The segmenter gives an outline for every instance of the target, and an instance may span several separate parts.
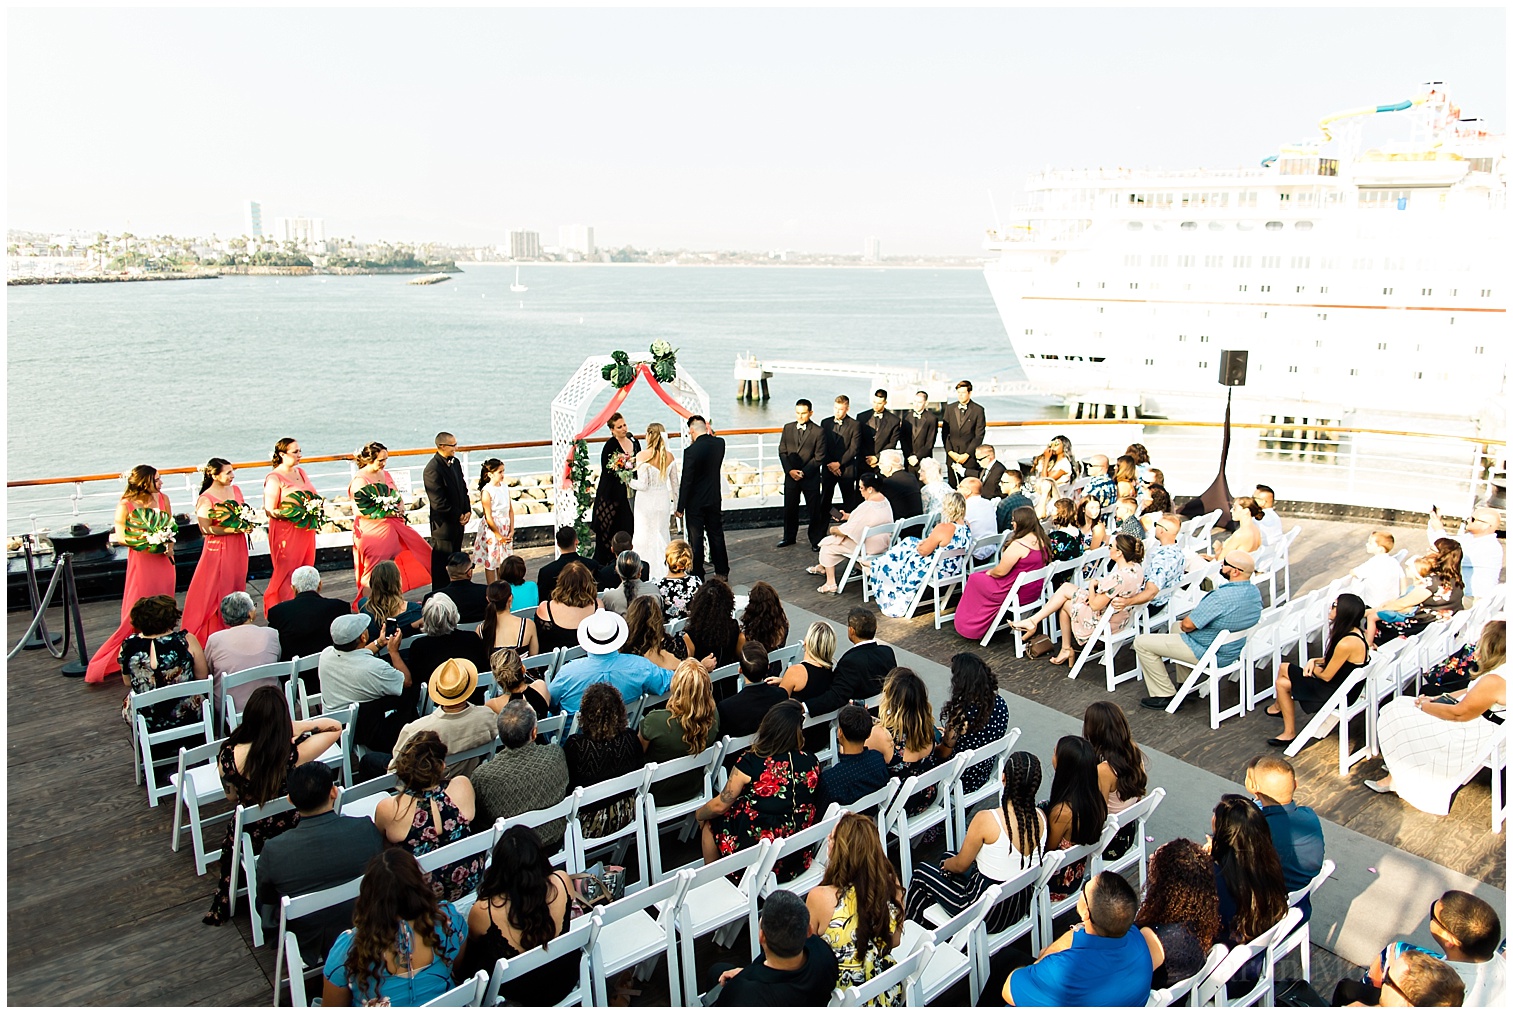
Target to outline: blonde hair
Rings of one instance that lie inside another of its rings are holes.
[[[409,605],[403,596],[400,570],[393,560],[384,560],[374,565],[368,576],[368,596],[364,609],[381,624],[387,619],[401,615]]]
[[[827,621],[817,621],[808,628],[803,643],[805,652],[827,668],[833,667],[836,643],[835,631]]]
[[[959,493],[954,490],[942,496],[940,511],[943,519],[953,523],[959,523],[964,521],[966,513],[965,498]]]
[[[667,708],[670,715],[678,721],[690,756],[698,753],[705,749],[716,715],[716,708],[709,677],[697,659],[686,659],[679,663],[672,676]]]
[[[653,422],[648,425],[646,433],[646,450],[651,453],[647,461],[657,467],[664,478],[667,476],[673,457],[667,446],[665,434],[665,428],[662,423]]]
[[[693,560],[692,547],[686,540],[676,539],[669,544],[665,554],[665,561],[667,568],[671,571],[683,573],[691,567]]]
[[[1476,660],[1478,672],[1489,672],[1503,665],[1506,658],[1506,625],[1504,620],[1492,620],[1483,627],[1476,649]]]
[[[895,740],[902,740],[906,750],[923,750],[934,743],[933,712],[924,683],[913,670],[905,667],[896,667],[887,674],[884,682],[880,710],[880,722]]]

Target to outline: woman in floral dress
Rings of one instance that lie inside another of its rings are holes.
[[[473,785],[464,775],[444,782],[447,749],[435,732],[427,730],[412,735],[396,758],[395,772],[402,789],[378,804],[373,819],[389,843],[403,846],[418,858],[469,836],[476,805]],[[488,857],[480,854],[445,865],[425,875],[437,896],[447,901],[456,901],[476,890]]]
[[[966,562],[965,550],[970,546],[971,537],[969,528],[965,521],[965,501],[959,492],[951,491],[942,498],[941,511],[942,519],[924,539],[911,536],[900,540],[892,549],[871,563],[869,574],[879,608],[884,615],[894,618],[904,618],[908,613],[918,590],[928,574],[932,556],[938,549],[963,550],[961,554],[943,560],[937,575],[943,578],[961,574]]]
[[[1144,547],[1142,542],[1127,534],[1121,533],[1114,537],[1110,550],[1111,569],[1081,589],[1070,583],[1063,585],[1036,614],[1009,625],[1028,635],[1047,617],[1059,613],[1062,647],[1051,663],[1073,665],[1078,650],[1094,633],[1104,610],[1117,598],[1126,600],[1140,591],[1146,583],[1142,566]],[[1128,624],[1137,607],[1127,604],[1113,612],[1110,623],[1110,634],[1119,633]]]
[[[493,584],[504,561],[513,551],[515,517],[509,488],[505,484],[505,466],[501,459],[489,458],[482,465],[479,486],[483,517],[473,552],[473,565],[484,571],[487,584]]]
[[[839,820],[829,839],[829,860],[821,883],[805,896],[811,922],[811,933],[820,935],[835,953],[838,967],[837,989],[858,988],[897,963],[892,951],[902,943],[905,895],[897,873],[883,849],[875,822],[864,814],[848,813]],[[906,1003],[902,983],[869,1002],[869,1006],[902,1006]]]
[[[130,609],[129,621],[135,631],[123,641],[117,657],[128,691],[140,694],[177,684],[209,677],[208,665],[200,644],[194,636],[179,628],[180,613],[171,594],[139,598]],[[196,696],[145,706],[140,712],[150,733],[179,727],[199,720],[202,714],[202,697]],[[130,695],[122,701],[122,718],[131,722]]]

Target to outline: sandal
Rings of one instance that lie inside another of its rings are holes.
[[[1264,713],[1271,717],[1282,717],[1280,710],[1276,711],[1271,710],[1268,706]]]
[[[816,589],[817,593],[835,595],[840,593],[837,587],[832,585],[826,585]]]
[[[1065,665],[1069,667],[1075,663],[1076,653],[1068,652],[1061,652],[1051,659],[1051,664],[1056,665]]]
[[[809,574],[818,576],[824,574],[824,569],[819,565],[813,565],[815,566],[808,567],[805,572]]]

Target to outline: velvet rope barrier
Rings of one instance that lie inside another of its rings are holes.
[[[625,401],[638,379],[645,379],[655,394],[681,418],[686,420],[693,414],[675,400],[656,379],[652,372],[649,364],[643,362],[636,365],[635,376],[629,384],[617,390],[605,407],[571,439],[574,444],[600,429]],[[571,462],[571,453],[561,478],[563,488],[567,488]]]

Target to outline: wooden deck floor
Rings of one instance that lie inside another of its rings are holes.
[[[271,952],[251,949],[245,917],[224,928],[208,928],[199,923],[214,886],[212,876],[196,877],[188,844],[176,855],[169,851],[171,804],[148,809],[141,789],[132,783],[129,739],[120,717],[121,685],[91,686],[62,677],[46,652],[25,652],[8,666],[8,999],[12,1004],[265,1005],[270,1001]],[[1380,770],[1379,762],[1365,762],[1341,779],[1331,741],[1307,748],[1298,759],[1301,799],[1331,820],[1504,889],[1506,837],[1488,832],[1489,793],[1486,773],[1459,793],[1448,818],[1432,818],[1359,785]],[[1132,682],[1117,692],[1141,744],[1234,779],[1277,726],[1258,714],[1227,722],[1220,733],[1209,732],[1205,710],[1193,706],[1172,717],[1139,710],[1140,685]],[[800,547],[774,551],[775,531],[758,530],[732,534],[733,576],[739,586],[769,580],[786,601],[842,623],[846,610],[860,599],[855,590],[838,599],[813,593],[818,581],[802,571],[813,559]],[[996,644],[985,652],[1005,688],[1074,716],[1105,693],[1100,677],[1071,680],[1045,662],[1013,660],[1012,649]],[[1294,568],[1294,591],[1317,587],[1356,562],[1369,525],[1305,521]],[[879,636],[944,664],[968,646],[948,628],[936,632],[927,613],[912,621],[885,621]],[[83,612],[92,643],[98,643],[117,623],[119,605],[109,602],[86,605]],[[351,595],[351,571],[328,573],[326,594]],[[18,612],[7,617],[7,643],[15,644],[28,620]],[[1420,549],[1422,532],[1399,531],[1400,544]],[[533,566],[545,561],[545,551],[536,551]],[[650,989],[640,1002],[657,999]]]

